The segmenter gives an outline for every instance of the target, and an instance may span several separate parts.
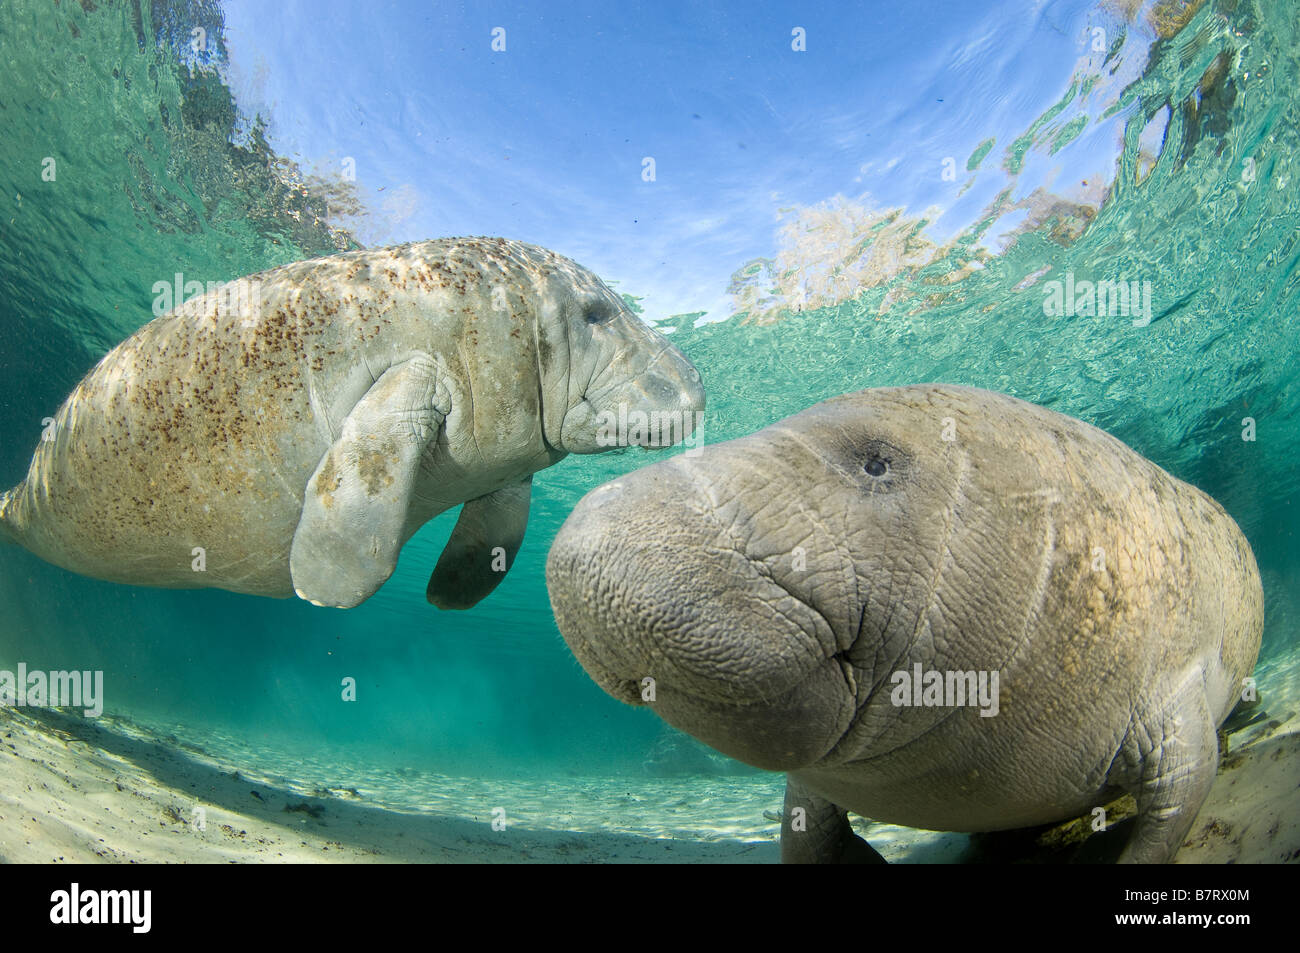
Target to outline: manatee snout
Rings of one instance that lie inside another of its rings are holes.
[[[823,625],[809,624],[794,607],[793,598],[738,549],[728,525],[679,458],[651,466],[592,491],[576,507],[555,538],[546,563],[547,584],[558,627],[578,661],[603,690],[624,703],[650,706],[661,718],[738,760],[769,770],[791,770],[825,756],[847,729],[852,716],[852,704],[825,705],[843,679],[832,633]]]
[[[560,529],[547,557],[546,575],[553,607],[568,646],[593,679],[612,696],[631,705],[643,704],[642,680],[655,679],[653,653],[647,644],[633,636],[644,628],[643,610],[651,609],[652,603],[641,591],[641,581],[676,576],[677,570],[658,548],[637,546],[637,527],[647,521],[650,507],[661,527],[689,526],[692,505],[678,498],[678,491],[690,492],[689,486],[679,486],[670,467],[650,467],[658,475],[629,489],[620,479],[604,485],[583,498]],[[623,632],[627,639],[607,638],[609,632]],[[666,605],[655,611],[673,612],[674,607]],[[659,500],[650,498],[656,491],[663,494]]]
[[[629,414],[641,409],[646,416],[639,440],[635,429],[641,420],[629,420],[627,435],[637,445],[654,448],[668,447],[687,439],[697,432],[706,401],[702,380],[695,366],[675,348],[670,346],[662,351],[644,372],[634,380],[630,389]]]
[[[707,401],[700,373],[681,350],[630,312],[592,329],[593,352],[605,351],[604,363],[594,369],[581,402],[571,409],[564,422],[564,446],[572,452],[587,453],[628,446],[663,449],[700,436],[701,417]]]

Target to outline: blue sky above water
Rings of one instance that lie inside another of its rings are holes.
[[[1007,182],[1000,168],[1005,147],[1065,92],[1075,71],[1088,60],[1092,26],[1116,24],[1090,0],[977,4],[947,2],[766,5],[760,10],[685,3],[445,4],[398,1],[364,6],[335,0],[269,5],[251,0],[226,0],[232,84],[244,108],[268,116],[272,144],[307,167],[338,170],[345,157],[354,158],[359,190],[384,225],[371,239],[384,243],[460,234],[498,234],[540,243],[569,255],[643,300],[649,318],[700,309],[719,319],[728,313],[727,279],[746,260],[775,253],[779,209],[822,202],[837,194],[920,213],[933,205],[945,210],[932,232],[942,239],[968,224]],[[1099,126],[1090,140],[1025,170],[1016,192],[1110,172],[1119,146],[1113,129]],[[998,141],[977,175],[965,170],[971,151],[989,136]],[[793,28],[806,30],[806,52],[791,49]],[[941,178],[944,157],[956,162],[957,181]],[[642,162],[654,157],[656,181],[642,181]],[[495,27],[505,28],[505,52],[491,49]]]

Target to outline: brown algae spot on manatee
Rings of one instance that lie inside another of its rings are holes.
[[[386,442],[381,449],[363,452],[359,455],[357,463],[358,473],[365,485],[368,495],[374,496],[381,492],[384,488],[393,484],[394,479],[388,470],[388,462],[397,463],[396,455],[390,457],[394,448]]]
[[[341,482],[341,478],[336,471],[334,457],[328,453],[318,478],[316,492],[324,507],[329,508],[333,506],[333,491],[337,490]]]

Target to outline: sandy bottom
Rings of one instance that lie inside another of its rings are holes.
[[[461,807],[459,813],[407,809],[375,800],[387,778],[377,775],[368,788],[314,788],[225,764],[188,742],[183,745],[139,725],[107,717],[94,721],[53,712],[0,710],[0,860],[11,862],[202,862],[748,862],[777,860],[776,839],[742,840],[721,835],[712,841],[660,837],[611,829],[571,831],[553,805],[566,802],[582,805],[583,814],[642,817],[673,792],[620,789],[609,779],[566,778],[569,790],[557,790],[554,778],[533,787],[522,781],[485,781],[423,774],[396,778],[408,785],[440,793],[430,801]],[[714,803],[727,801],[731,780],[688,779]],[[495,807],[504,808],[504,829],[492,829]],[[675,789],[677,800],[690,795],[689,785]]]
[[[773,863],[779,860],[777,837],[784,779],[774,774],[730,777],[569,777],[477,779],[410,771],[385,772],[363,765],[322,764],[250,745],[243,739],[173,726],[146,726],[109,715],[96,720],[50,710],[0,709],[0,862],[63,862],[500,862]],[[1229,736],[1230,748],[1212,793],[1177,858],[1178,863],[1293,862],[1300,860],[1300,720],[1295,702],[1300,675],[1295,663],[1260,673],[1264,716]],[[970,858],[971,837],[907,829],[855,819],[855,826],[891,863],[952,862]],[[367,778],[363,786],[339,788],[337,778]]]

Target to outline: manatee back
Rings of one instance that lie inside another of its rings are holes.
[[[431,325],[428,315],[464,322],[456,308],[436,304],[455,300],[457,274],[442,274],[424,261],[439,250],[406,245],[294,263],[217,288],[146,324],[105,356],[78,385],[55,416],[51,440],[39,442],[26,480],[10,493],[3,518],[8,534],[48,561],[101,579],[170,587],[216,586],[262,595],[291,596],[288,554],[307,482],[344,417],[389,362],[459,336]],[[204,549],[202,571],[195,571],[195,547]]]
[[[1180,679],[1190,666],[1201,670],[1219,721],[1231,710],[1256,660],[1263,624],[1262,587],[1252,551],[1234,520],[1209,495],[1171,475],[1112,436],[1080,420],[1005,395],[953,388],[947,397],[956,414],[971,417],[969,494],[994,514],[992,525],[1003,527],[1011,551],[1026,557],[1036,542],[1040,571],[1030,600],[1042,608],[1025,619],[1034,637],[1055,650],[1038,663],[1042,674],[1058,675],[1082,700],[1108,680],[1130,681],[1134,690],[1147,690],[1163,680]]]

